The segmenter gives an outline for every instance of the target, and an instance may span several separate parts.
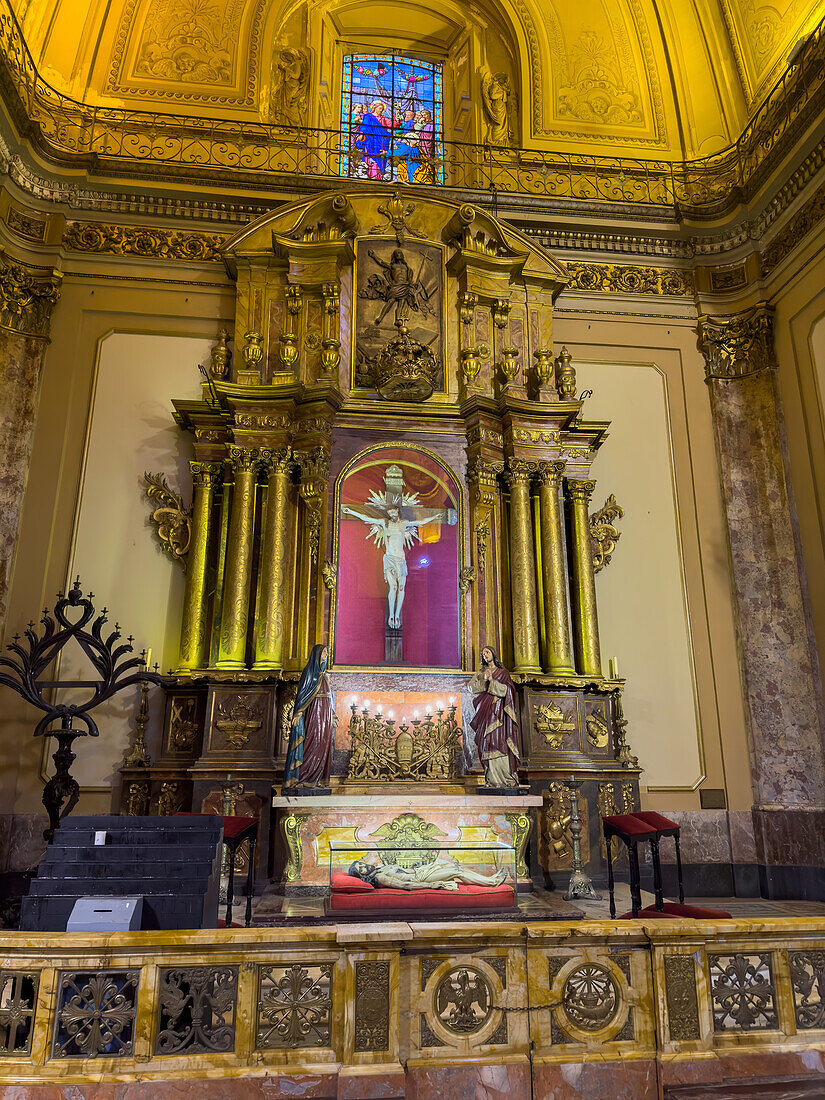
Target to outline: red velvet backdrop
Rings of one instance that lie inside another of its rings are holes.
[[[457,668],[460,663],[458,588],[458,525],[430,523],[421,528],[422,541],[416,540],[406,553],[408,572],[402,616],[403,666]],[[338,571],[336,612],[335,657],[336,664],[376,666],[386,664],[384,642],[387,588],[383,573],[383,548],[367,537],[370,527],[360,520],[339,514]],[[340,491],[340,503],[363,508],[372,490],[383,495],[385,489],[384,474],[390,464],[400,465],[404,473],[405,493],[418,492],[420,504],[426,508],[459,510],[458,493],[452,478],[434,459],[424,453],[389,446],[364,456],[346,477]]]

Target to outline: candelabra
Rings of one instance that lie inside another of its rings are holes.
[[[456,720],[456,704],[436,708],[436,718],[429,712],[424,720],[415,717],[409,724],[404,717],[397,729],[394,717],[372,716],[366,706],[359,713],[357,703],[352,702],[349,727],[352,749],[347,776],[348,780],[449,780],[455,778],[455,751],[459,743],[460,733]]]
[[[563,899],[570,901],[578,899],[601,900],[601,896],[596,892],[588,875],[584,872],[581,854],[581,834],[583,829],[578,802],[578,792],[582,785],[582,781],[572,776],[562,784],[568,789],[570,800],[570,813],[569,830],[571,838],[572,852],[572,869],[567,892]]]

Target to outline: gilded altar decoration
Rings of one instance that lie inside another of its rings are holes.
[[[585,1032],[597,1032],[610,1025],[617,1016],[622,1004],[620,992],[613,976],[607,968],[594,963],[586,963],[576,967],[566,978],[562,992],[562,1004],[564,1013],[571,1024]]]
[[[180,808],[182,796],[181,787],[180,783],[173,781],[164,781],[161,785],[160,791],[158,796],[157,809],[158,816],[174,816]]]
[[[400,192],[396,191],[383,203],[378,206],[378,211],[386,220],[386,224],[373,226],[370,230],[371,235],[384,234],[390,229],[394,232],[397,244],[402,246],[406,236],[422,239],[425,235],[410,226],[407,219],[415,212],[415,204],[401,197]]]
[[[263,717],[260,704],[253,705],[246,701],[243,696],[237,696],[233,699],[228,699],[217,703],[217,717],[214,727],[222,733],[230,747],[237,749],[245,747],[253,733],[260,729],[263,723]]]
[[[322,566],[322,577],[325,587],[331,592],[335,590],[337,583],[337,569],[333,562],[326,560]]]
[[[430,452],[407,445],[373,447],[356,456],[342,473],[336,495],[338,577],[335,602],[335,663],[349,665],[408,664],[414,667],[456,668],[460,665],[459,566],[461,490],[453,474]],[[365,539],[376,547],[363,547]]]
[[[518,770],[520,755],[518,744],[518,719],[515,689],[511,677],[491,647],[483,647],[481,655],[482,667],[470,680],[469,687],[474,697],[474,715],[470,723],[475,735],[475,744],[485,772],[485,785],[494,788],[518,787]]]
[[[577,727],[576,722],[568,719],[556,701],[552,701],[548,704],[543,704],[536,710],[535,727],[537,732],[542,735],[551,749],[558,751],[567,735],[576,731]]]
[[[456,704],[437,711],[435,718],[430,713],[423,719],[415,717],[408,721],[405,715],[399,722],[393,717],[374,716],[364,707],[359,713],[357,703],[353,703],[348,731],[353,745],[346,779],[373,782],[392,780],[423,781],[453,780],[456,774],[455,757],[460,744],[460,732],[456,719]]]
[[[333,965],[328,963],[317,965],[303,965],[295,963],[289,966],[260,966],[255,1047],[260,1050],[326,1047],[330,1045],[331,1026]]]
[[[370,840],[376,838],[381,842],[377,847],[378,858],[384,863],[398,866],[405,869],[412,868],[420,864],[433,862],[439,854],[439,844],[447,835],[434,824],[426,821],[414,813],[405,813],[382,825],[370,835]]]
[[[228,346],[229,333],[224,327],[218,333],[218,342],[210,351],[210,373],[213,378],[222,379],[228,378],[231,355]]]
[[[571,401],[576,399],[576,373],[572,363],[572,357],[567,348],[563,347],[555,362],[555,386],[560,401]]]
[[[602,749],[607,747],[609,739],[609,726],[605,720],[604,716],[595,711],[586,716],[585,723],[588,743],[592,748]]]
[[[198,729],[197,716],[197,696],[176,696],[171,700],[169,727],[169,749],[174,752],[187,752],[193,750]]]
[[[391,239],[362,239],[357,242],[355,326],[356,358],[363,360],[379,393],[388,400],[425,401],[435,389],[443,388],[443,254],[440,247],[415,240],[406,240],[403,246]]]
[[[663,956],[669,1037],[674,1043],[701,1039],[701,1026],[700,1022],[694,958],[692,954],[667,953]]]
[[[494,1009],[493,991],[487,978],[474,967],[461,967],[451,970],[440,979],[434,994],[435,1012],[439,1020],[448,1031],[458,1035],[470,1035],[480,1030],[490,1018]]]
[[[621,535],[615,524],[616,520],[624,517],[624,511],[617,503],[614,495],[610,494],[601,509],[591,514],[589,518],[591,536],[593,544],[593,558],[594,572],[598,573],[610,563],[617,542]]]
[[[126,816],[146,816],[149,810],[150,794],[150,784],[146,781],[131,781],[124,784],[124,791],[122,803],[122,813]]]
[[[165,475],[146,472],[143,476],[146,494],[151,502],[159,501],[150,516],[157,537],[163,548],[173,560],[179,563],[185,573],[187,566],[187,556],[191,539],[192,509],[185,506],[181,495],[170,488]]]

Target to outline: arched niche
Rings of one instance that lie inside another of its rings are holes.
[[[455,0],[444,0],[437,5],[425,0],[327,0],[315,6],[302,2],[291,4],[273,4],[264,21],[262,41],[271,43],[271,70],[260,74],[260,102],[262,118],[275,123],[282,103],[277,89],[283,80],[283,52],[303,53],[309,76],[304,126],[335,130],[340,126],[343,60],[348,55],[376,51],[443,65],[443,135],[446,140],[481,143],[489,138],[489,123],[482,104],[482,82],[487,75],[504,77],[511,91],[508,109],[513,146],[529,141],[529,105],[522,97],[522,60],[528,57],[527,43],[518,17],[493,0],[471,8]]]
[[[459,570],[463,555],[463,491],[457,476],[433,450],[402,442],[370,446],[353,457],[344,467],[335,484],[333,562],[336,572],[330,634],[333,661],[336,666],[369,668],[393,665],[408,671],[419,669],[460,669],[463,648]]]

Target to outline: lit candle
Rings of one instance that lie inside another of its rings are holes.
[[[417,719],[418,719],[419,715],[419,713],[420,712],[416,711],[414,713],[414,718]]]
[[[455,705],[455,698],[456,697],[452,696],[449,699],[449,705],[451,706]]]
[[[441,702],[437,700],[436,706],[436,710],[439,711],[443,710],[443,706]]]
[[[407,717],[406,716],[402,716],[402,725],[406,725],[407,721]]]
[[[382,715],[382,705],[380,702],[377,706],[377,711],[378,715]]]
[[[357,695],[353,695],[350,700],[350,705],[352,706],[356,706],[358,701],[358,699]]]
[[[370,706],[370,701],[366,698],[363,703],[365,709],[368,710]]]
[[[388,718],[390,719],[394,719],[394,713],[393,711],[389,711],[388,714]]]

